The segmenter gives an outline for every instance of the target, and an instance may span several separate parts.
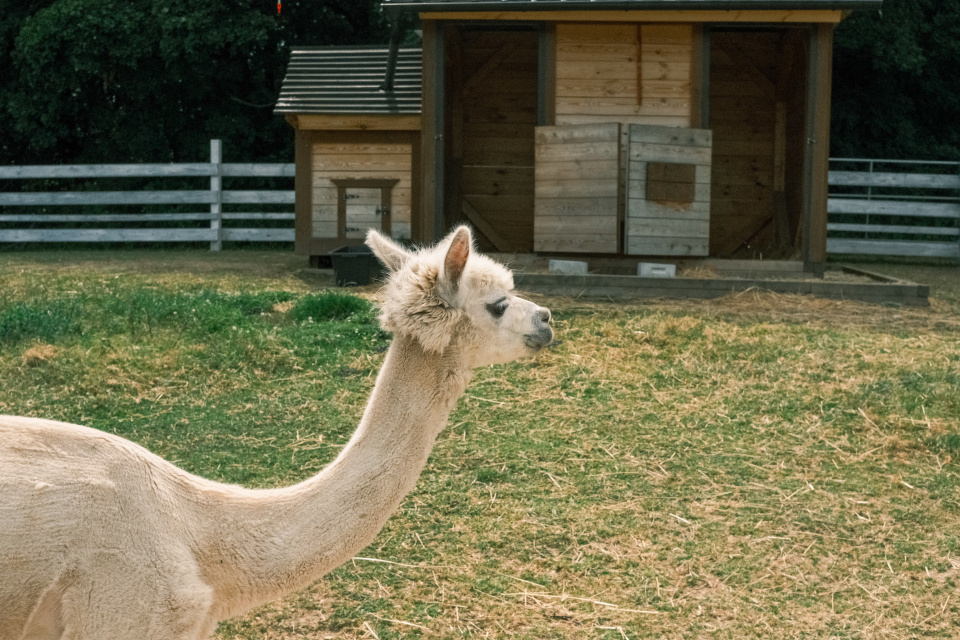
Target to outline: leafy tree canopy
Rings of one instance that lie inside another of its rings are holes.
[[[907,159],[960,160],[960,129],[955,125],[960,119],[960,4],[954,0],[884,0],[881,12],[857,12],[838,26],[835,39],[831,144],[833,157],[861,157]]]
[[[274,0],[30,0],[18,3],[0,21],[0,118],[10,123],[0,133],[0,162],[7,164],[87,162],[151,162],[196,160],[204,155],[210,138],[222,138],[228,157],[247,160],[289,159],[293,153],[290,127],[271,113],[292,45],[307,45],[385,42],[390,29],[375,0],[286,0],[278,17]]]

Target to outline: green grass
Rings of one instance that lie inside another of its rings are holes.
[[[294,319],[301,322],[310,321],[343,320],[355,316],[369,316],[372,310],[371,303],[354,295],[332,291],[327,291],[322,293],[304,296],[299,299],[291,310],[291,314]]]
[[[883,638],[954,637],[960,604],[960,290],[953,266],[937,272],[931,309],[909,309],[748,292],[715,301],[665,301],[624,304],[536,298],[553,310],[560,345],[533,361],[479,370],[443,433],[417,486],[372,545],[348,563],[309,588],[221,626],[217,638],[630,638]],[[390,338],[377,325],[374,290],[324,292],[327,281],[305,272],[302,260],[279,253],[140,252],[109,256],[81,253],[0,255],[0,284],[8,294],[0,303],[0,340],[0,412],[79,422],[131,438],[196,474],[251,486],[280,486],[307,478],[335,456],[359,419]],[[909,265],[897,265],[899,277],[911,278]]]

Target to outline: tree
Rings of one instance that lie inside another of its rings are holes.
[[[955,125],[960,119],[960,4],[952,0],[884,0],[882,11],[856,13],[840,24],[836,31],[834,64],[831,154],[836,157],[856,157],[957,160],[960,155],[960,129]]]
[[[0,21],[0,65],[4,89],[0,89],[0,116],[10,123],[0,134],[0,163],[145,162],[195,160],[204,155],[210,138],[222,138],[228,155],[245,160],[290,160],[293,137],[287,124],[271,113],[292,45],[386,42],[388,28],[375,0],[286,1],[279,17],[273,0],[48,0],[29,2]]]

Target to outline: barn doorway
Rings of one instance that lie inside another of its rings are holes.
[[[709,31],[709,127],[713,132],[713,165],[711,191],[710,255],[716,257],[787,259],[799,256],[800,230],[804,201],[809,43],[809,30],[802,28],[714,28]]]
[[[445,202],[444,219],[446,229],[461,222],[469,223],[477,232],[477,242],[485,251],[506,252],[533,252],[534,166],[534,132],[538,122],[538,90],[539,28],[523,27],[512,29],[455,26],[446,31],[445,54],[447,58],[444,145]]]

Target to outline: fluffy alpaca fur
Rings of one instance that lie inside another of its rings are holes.
[[[284,489],[251,490],[209,481],[187,473],[127,440],[86,427],[32,418],[0,417],[0,640],[199,640],[212,634],[218,622],[303,587],[350,558],[370,542],[415,483],[435,441],[475,367],[530,356],[552,341],[549,311],[515,296],[510,271],[472,251],[470,229],[462,226],[433,248],[411,253],[374,231],[366,240],[389,270],[381,323],[395,335],[358,428],[339,456],[313,478]]]

